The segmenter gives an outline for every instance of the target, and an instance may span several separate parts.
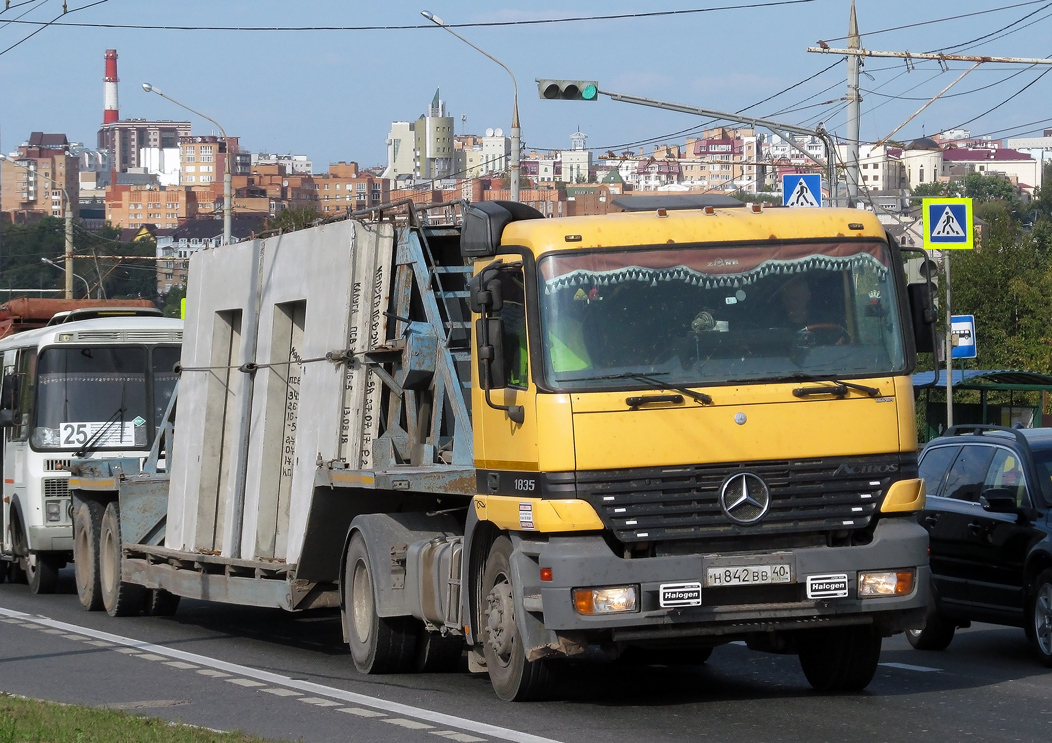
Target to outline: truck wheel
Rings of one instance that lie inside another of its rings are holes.
[[[355,666],[359,672],[370,674],[397,673],[408,671],[412,668],[415,655],[417,623],[414,617],[379,617],[376,610],[372,571],[364,539],[359,533],[354,533],[347,553],[344,586],[344,604],[348,629],[349,647]]]
[[[73,526],[74,538],[74,561],[75,575],[78,597],[84,609],[88,611],[97,611],[103,608],[102,594],[99,565],[99,553],[101,524],[105,508],[101,503],[93,500],[85,500],[75,513]]]
[[[813,688],[819,691],[858,691],[864,689],[871,681],[875,673],[880,656],[882,637],[870,626],[849,626],[845,627],[834,627],[810,632],[804,637],[799,649],[800,664],[807,679]]]
[[[153,589],[147,591],[145,602],[145,613],[150,616],[171,616],[176,613],[181,597],[163,589]]]
[[[515,620],[515,604],[510,561],[513,549],[509,538],[501,536],[491,546],[483,575],[482,592],[483,626],[481,636],[490,681],[498,697],[505,701],[526,701],[539,698],[551,682],[550,670],[544,660],[527,661]]]
[[[0,560],[0,583],[3,583],[4,579],[8,576],[8,571],[9,563],[4,560]]]
[[[117,502],[112,502],[106,507],[101,523],[99,556],[101,589],[104,608],[111,617],[138,615],[142,611],[146,590],[141,586],[121,581],[122,561],[122,543],[120,525],[120,510]]]
[[[415,667],[418,672],[429,673],[437,673],[450,672],[457,670],[460,664],[461,658],[466,647],[463,637],[450,634],[443,635],[438,632],[429,631],[421,625],[417,642]]]
[[[1027,635],[1039,660],[1043,665],[1052,667],[1052,569],[1047,569],[1038,575],[1031,587],[1029,594],[1027,621]]]
[[[22,568],[19,558],[15,558],[13,562],[9,563],[8,572],[8,578],[11,584],[27,584],[26,574]]]
[[[33,594],[54,594],[58,581],[58,571],[66,564],[63,560],[47,555],[32,553],[21,559],[30,589]]]

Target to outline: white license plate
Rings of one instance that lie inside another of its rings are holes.
[[[663,608],[670,608],[702,605],[702,585],[698,582],[685,582],[681,583],[660,584],[659,605]]]
[[[790,564],[769,564],[762,565],[709,567],[706,572],[705,587],[713,587],[790,583],[792,579]]]

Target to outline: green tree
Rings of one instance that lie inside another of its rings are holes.
[[[177,286],[171,289],[165,296],[165,303],[163,309],[164,316],[168,317],[179,318],[181,315],[181,301],[185,298],[186,294],[185,287]]]
[[[312,227],[316,220],[321,219],[321,214],[316,207],[308,206],[294,206],[283,210],[275,216],[267,219],[264,225],[264,230],[276,230],[282,232],[289,232]]]

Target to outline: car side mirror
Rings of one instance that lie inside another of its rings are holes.
[[[989,488],[983,492],[980,498],[980,504],[984,510],[994,513],[1018,513],[1019,510],[1014,492],[1012,490],[1004,488]]]

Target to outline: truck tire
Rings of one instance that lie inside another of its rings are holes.
[[[21,559],[31,592],[37,595],[55,593],[58,581],[58,571],[65,565],[65,561],[50,555],[46,555],[38,553],[31,553]]]
[[[849,626],[845,627],[834,627],[808,632],[804,637],[799,648],[799,658],[802,669],[809,683],[816,691],[860,691],[870,683],[875,673],[880,655],[882,639],[879,633],[869,626]]]
[[[171,616],[176,613],[181,597],[164,589],[152,589],[147,591],[145,602],[145,613],[150,616]]]
[[[461,659],[466,647],[463,637],[451,634],[443,635],[438,632],[428,631],[421,622],[420,630],[417,640],[415,668],[418,672],[427,673],[440,673],[456,671],[460,664]]]
[[[1038,575],[1031,586],[1027,603],[1026,626],[1027,636],[1039,661],[1045,666],[1052,667],[1052,569],[1047,569]]]
[[[105,510],[103,504],[93,500],[84,500],[74,515],[73,531],[74,535],[74,563],[76,584],[78,596],[83,608],[88,611],[100,611],[103,607],[99,565],[99,550],[102,518]]]
[[[514,588],[510,564],[513,547],[508,537],[500,536],[491,546],[483,574],[481,597],[482,603],[482,620],[481,637],[486,664],[492,687],[499,698],[505,701],[527,701],[541,698],[553,681],[548,664],[543,660],[527,661],[515,619]]]
[[[3,583],[4,579],[8,576],[8,572],[9,564],[6,560],[0,560],[0,583]]]
[[[9,563],[8,572],[8,579],[11,584],[27,584],[27,579],[18,557],[14,561]]]
[[[145,597],[145,589],[141,586],[122,581],[122,544],[120,524],[120,511],[118,502],[112,502],[107,505],[101,523],[99,556],[101,589],[104,607],[108,614],[115,617],[137,615],[142,611]]]
[[[350,651],[358,672],[370,674],[401,673],[412,669],[415,657],[418,621],[412,617],[379,617],[376,610],[373,574],[364,538],[355,532],[348,549],[343,590]]]

